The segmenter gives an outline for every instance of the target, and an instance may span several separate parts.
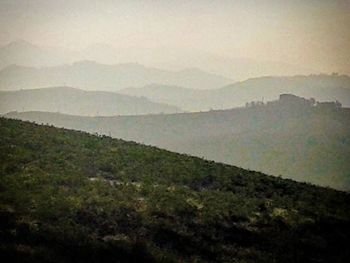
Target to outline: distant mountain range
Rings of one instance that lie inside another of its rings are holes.
[[[268,101],[277,99],[280,94],[291,93],[308,98],[313,98],[319,101],[339,101],[345,107],[350,107],[350,77],[345,75],[311,75],[309,76],[279,77],[262,77],[235,83],[218,89],[208,90],[201,90],[191,89],[175,86],[153,84],[138,88],[128,88],[117,91],[119,93],[99,91],[86,91],[65,87],[48,88],[0,92],[0,112],[5,113],[11,111],[43,111],[58,112],[76,115],[131,115],[157,113],[174,113],[184,111],[206,111],[212,109],[227,109],[245,106],[246,102],[257,101]],[[99,77],[105,73],[101,72],[93,78],[93,74],[87,74],[98,87]],[[28,81],[24,81],[22,86],[27,86]],[[89,63],[83,63],[83,64],[89,68]]]
[[[167,103],[177,106],[188,111],[194,111],[214,109],[225,109],[244,106],[246,102],[263,100],[267,101],[277,99],[280,94],[289,93],[308,98],[312,97],[319,101],[333,101],[337,100],[347,107],[350,107],[350,77],[345,75],[317,75],[284,77],[261,77],[235,83],[218,89],[210,90],[201,90],[187,89],[182,87],[159,85],[150,85],[140,88],[126,88],[117,92],[134,96],[143,96],[148,98],[153,101]]]
[[[191,88],[204,89],[218,88],[233,82],[232,80],[221,76],[205,72],[195,68],[178,71],[169,71],[146,67],[142,65],[133,63],[110,65],[101,64],[91,61],[81,61],[76,63],[52,67],[47,67],[37,68],[14,65],[8,66],[0,71],[0,90],[24,89],[54,86],[72,86],[86,89],[105,90],[114,91],[131,86],[142,86],[154,83],[159,83],[167,85],[177,85]]]
[[[174,151],[193,155],[246,168],[260,171],[293,179],[346,190],[350,190],[350,178],[349,174],[350,166],[350,110],[345,108],[337,108],[336,104],[326,103],[313,106],[308,101],[301,98],[290,96],[296,99],[297,103],[287,104],[283,101],[277,101],[264,105],[229,110],[163,115],[107,117],[83,117],[41,112],[13,113],[5,115],[8,117],[50,124],[57,126],[110,135],[119,138],[157,146]]]
[[[162,48],[145,49],[135,48],[115,48],[106,44],[96,44],[79,51],[74,51],[57,48],[43,48],[23,40],[19,40],[0,47],[0,69],[14,64],[29,67],[49,67],[73,63],[74,61],[89,60],[95,61],[102,64],[118,64],[136,62],[152,67],[178,71],[188,68],[199,68],[205,71],[224,76],[230,79],[234,78],[240,80],[258,76],[275,75],[288,75],[320,73],[320,70],[310,69],[304,67],[276,61],[264,61],[253,58],[238,57],[224,57],[214,54],[193,49],[173,48],[166,47]],[[187,86],[178,83],[171,83],[171,85]],[[205,84],[203,87],[199,86],[194,88],[206,88]],[[63,85],[61,83],[54,85]],[[162,82],[160,84],[167,84]]]
[[[165,69],[177,70],[187,68],[199,68],[205,71],[210,72],[230,78],[241,80],[258,76],[275,75],[286,75],[309,74],[321,73],[323,71],[308,68],[304,66],[294,65],[279,61],[268,61],[255,58],[222,56],[192,48],[168,48],[170,47],[141,49],[142,48],[114,48],[105,44],[96,44],[82,51],[80,58],[92,60],[107,64],[114,64],[117,62],[125,62],[136,61],[142,64]]]
[[[162,113],[173,113],[181,111],[179,108],[167,104],[151,102],[146,98],[138,98],[111,92],[93,91],[85,91],[78,89],[67,87],[56,87],[52,88],[33,89],[14,91],[0,91],[0,113],[6,113],[10,111],[38,111],[59,112],[68,114],[88,116],[105,115],[103,116],[116,115],[136,115]]]

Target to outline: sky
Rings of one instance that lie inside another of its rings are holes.
[[[219,0],[214,1],[204,0],[123,0],[75,0],[0,0],[0,46],[15,40],[22,39],[41,46],[54,47],[76,50],[81,50],[97,43],[101,43],[118,48],[157,49],[185,49],[211,53],[224,57],[244,57],[260,60],[279,61],[330,73],[335,72],[350,74],[350,0],[244,0],[239,1]]]

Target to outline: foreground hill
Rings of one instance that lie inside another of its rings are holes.
[[[13,91],[0,91],[0,113],[6,113],[10,111],[37,111],[60,112],[68,114],[88,116],[103,115],[132,115],[156,113],[174,113],[181,110],[177,107],[165,104],[152,102],[145,98],[139,98],[110,92],[90,91],[85,91],[78,89],[67,87],[57,87],[53,88],[49,88]]]
[[[1,256],[13,262],[214,262],[346,262],[350,255],[347,247],[350,240],[350,196],[345,193],[273,177],[227,165],[207,161],[129,142],[77,132],[2,118],[0,122],[0,245]]]
[[[0,90],[6,90],[23,89],[53,86],[72,86],[86,89],[115,91],[130,86],[142,86],[154,83],[160,83],[168,85],[177,85],[192,88],[197,88],[206,89],[217,88],[232,83],[232,80],[221,76],[205,72],[198,69],[187,69],[179,71],[169,71],[147,67],[139,64],[131,63],[111,65],[99,64],[92,61],[81,61],[74,63],[60,66],[36,68],[13,65],[6,67],[0,71]]]
[[[331,187],[350,190],[350,111],[346,108],[333,108],[334,104],[316,105],[305,104],[306,100],[291,95],[291,100],[296,99],[296,105],[284,100],[280,100],[264,105],[238,109],[197,113],[186,113],[166,115],[103,117],[92,118],[57,114],[50,114],[42,112],[12,113],[6,116],[13,118],[51,124],[57,126],[92,132],[96,132],[116,137],[153,145],[170,150],[197,156],[271,174]]]
[[[232,84],[219,89],[209,90],[201,90],[189,89],[173,86],[158,85],[154,84],[139,88],[128,88],[118,91],[121,93],[134,96],[143,96],[149,98],[150,100],[175,105],[187,111],[194,111],[214,109],[224,109],[244,106],[247,101],[259,101],[263,100],[268,101],[277,99],[280,94],[289,93],[308,98],[314,98],[319,101],[332,101],[339,100],[345,107],[350,107],[350,77],[343,75],[334,75],[317,75],[284,77],[266,77],[254,78]]]

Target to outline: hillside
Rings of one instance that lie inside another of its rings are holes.
[[[187,153],[201,157],[271,174],[288,178],[341,189],[350,190],[350,177],[349,173],[350,165],[350,112],[348,108],[324,109],[320,106],[314,106],[304,105],[303,98],[296,99],[303,105],[290,105],[286,102],[278,101],[261,106],[219,111],[213,111],[198,113],[187,113],[164,115],[105,117],[92,118],[57,114],[50,114],[42,112],[12,113],[6,116],[13,118],[51,124],[58,126],[91,132],[95,132],[151,145],[182,153]]]
[[[235,167],[203,160],[104,136],[95,136],[84,133],[0,118],[0,220],[0,254],[12,262],[239,262],[332,262],[345,262],[350,255],[347,247],[350,235],[350,196],[345,193],[273,177]]]
[[[179,71],[169,71],[148,67],[134,63],[117,64],[113,65],[100,64],[92,61],[81,61],[70,64],[50,67],[42,67],[38,68],[15,65],[8,66],[0,71],[0,90],[11,90],[48,87],[51,86],[70,86],[92,90],[99,90],[116,91],[123,88],[131,86],[142,86],[154,83],[159,83],[167,85],[175,85],[193,88],[205,89],[218,88],[232,83],[232,80],[221,76],[205,72],[198,69],[186,69]]]
[[[301,97],[314,98],[319,101],[333,101],[337,100],[341,102],[343,106],[350,107],[350,77],[343,75],[337,75],[317,75],[284,77],[264,77],[254,78],[232,84],[218,89],[210,90],[201,90],[187,89],[180,87],[160,85],[150,85],[143,87],[122,89],[118,92],[125,94],[135,96],[143,96],[148,98],[153,101],[166,103],[174,105],[188,111],[206,111],[210,109],[225,109],[244,106],[246,102],[263,100],[268,101],[277,99],[280,94],[287,93],[291,93]]]
[[[103,115],[107,116],[112,115],[138,115],[156,113],[174,113],[181,110],[177,107],[165,104],[152,102],[145,98],[139,98],[110,92],[90,91],[85,91],[78,89],[67,87],[55,87],[53,88],[47,88],[26,90],[10,91],[0,91],[0,113],[6,113],[12,111],[37,111],[58,112],[75,115],[90,116]]]

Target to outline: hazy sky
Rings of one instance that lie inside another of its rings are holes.
[[[13,40],[23,39],[41,46],[55,46],[73,49],[81,49],[95,43],[105,43],[114,47],[153,48],[177,48],[196,49],[230,57],[246,57],[264,60],[274,60],[322,70],[330,72],[335,71],[350,74],[350,0],[262,0],[258,1],[248,0],[235,1],[223,0],[171,0],[127,0],[123,1],[101,0],[0,0],[0,45],[5,44]]]

